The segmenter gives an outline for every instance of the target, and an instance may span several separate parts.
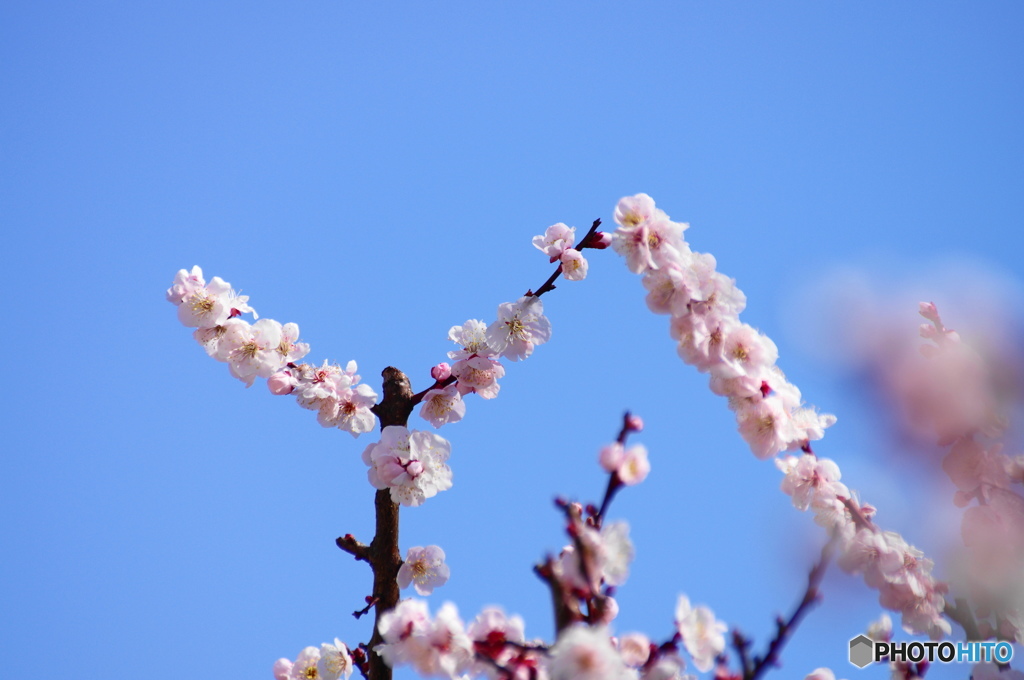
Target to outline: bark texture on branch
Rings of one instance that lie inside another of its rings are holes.
[[[369,669],[370,680],[392,680],[392,670],[372,649],[383,641],[379,631],[379,624],[382,614],[396,607],[400,597],[397,576],[402,560],[399,545],[399,505],[392,501],[389,489],[376,491],[375,502],[376,533],[369,547],[369,558],[374,574],[372,597],[376,598],[374,629],[370,642]],[[415,406],[414,397],[408,377],[397,368],[389,367],[382,372],[383,382],[383,399],[371,409],[379,419],[381,430],[392,425],[406,426],[408,418]]]

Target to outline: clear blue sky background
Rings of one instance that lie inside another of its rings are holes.
[[[861,267],[893,301],[906,286],[963,296],[971,277],[950,278],[951,263],[974,261],[977,270],[1019,278],[1024,218],[1024,9],[1019,3],[605,2],[514,3],[194,2],[8,2],[0,6],[0,218],[11,293],[0,477],[0,653],[8,672],[50,677],[270,678],[273,660],[338,636],[352,644],[368,638],[370,623],[349,616],[369,591],[370,572],[332,545],[346,531],[371,539],[372,496],[359,455],[370,439],[319,428],[312,414],[258,385],[247,391],[197,347],[162,296],[177,269],[195,264],[243,289],[261,315],[299,323],[316,361],[356,359],[369,383],[389,364],[401,367],[423,388],[430,365],[445,359],[447,328],[471,318],[491,320],[498,305],[543,282],[551,268],[529,239],[557,220],[583,227],[610,216],[619,196],[647,191],[676,219],[690,222],[693,249],[712,252],[750,298],[745,318],[779,341],[782,367],[810,401],[840,417],[819,452],[840,462],[850,484],[879,507],[881,521],[923,547],[940,545],[923,517],[938,507],[912,488],[922,475],[887,459],[870,402],[841,375],[810,359],[800,329],[821,311],[793,301],[837,271]],[[644,486],[621,495],[611,516],[631,520],[638,554],[615,629],[670,635],[676,596],[683,592],[764,643],[775,614],[793,607],[823,534],[777,490],[779,473],[747,451],[723,402],[677,357],[662,319],[646,312],[640,282],[610,252],[594,254],[588,281],[564,285],[545,299],[554,337],[524,364],[510,364],[498,400],[471,400],[465,421],[440,431],[452,442],[455,488],[403,514],[402,547],[437,543],[447,551],[454,578],[430,602],[453,600],[467,619],[489,603],[526,616],[528,635],[550,637],[549,596],[530,566],[564,542],[554,494],[596,500],[604,483],[594,460],[627,407],[644,416],[654,471]],[[824,598],[784,654],[784,679],[830,664],[842,678],[884,678],[885,669],[859,672],[845,663],[845,643],[879,613],[872,594],[856,579],[833,573]],[[908,297],[904,319],[914,333],[914,297]],[[934,677],[964,677],[963,668],[936,670]]]

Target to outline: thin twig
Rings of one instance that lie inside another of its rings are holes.
[[[830,561],[834,545],[834,540],[830,540],[822,549],[820,558],[810,572],[808,578],[808,584],[801,601],[788,620],[777,618],[777,632],[770,642],[766,654],[762,657],[755,657],[753,667],[744,670],[743,680],[755,680],[765,673],[769,668],[777,665],[780,652],[812,605],[816,604],[820,600],[819,588]]]

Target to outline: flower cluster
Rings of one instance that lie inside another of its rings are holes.
[[[584,280],[588,272],[589,264],[581,252],[582,248],[588,247],[600,249],[605,248],[612,242],[609,233],[595,232],[590,238],[574,247],[575,227],[569,227],[563,223],[558,223],[547,228],[544,234],[533,237],[533,245],[548,256],[551,262],[560,262],[560,272],[565,279],[572,281]]]
[[[983,638],[1000,637],[1024,644],[1024,529],[1024,498],[1019,488],[1024,482],[1024,455],[1012,457],[1003,452],[1004,445],[999,439],[1008,424],[999,407],[1000,401],[984,359],[954,331],[945,327],[934,303],[921,303],[919,312],[928,322],[920,327],[920,336],[932,342],[921,347],[926,365],[906,369],[917,378],[905,382],[906,394],[921,395],[926,401],[916,400],[921,419],[930,425],[939,443],[949,445],[941,466],[957,489],[953,499],[956,506],[964,508],[961,531],[966,549],[959,576],[974,605],[971,613]],[[959,395],[964,391],[972,398],[965,400]]]
[[[195,328],[194,337],[212,358],[228,363],[230,374],[251,386],[257,377],[267,378],[270,392],[279,395],[294,393],[300,406],[317,412],[320,424],[325,427],[337,427],[355,436],[374,429],[375,417],[370,410],[378,396],[368,385],[360,384],[355,362],[350,362],[345,369],[325,361],[321,367],[296,363],[308,354],[310,345],[298,341],[299,327],[294,323],[282,324],[272,319],[260,319],[251,324],[239,317],[245,313],[257,314],[248,304],[248,297],[239,295],[218,276],[206,283],[199,266],[194,266],[191,271],[180,269],[166,295],[167,299],[178,307],[178,318],[184,325]]]
[[[628,269],[643,276],[647,304],[654,313],[671,315],[670,332],[683,361],[710,375],[710,390],[729,399],[729,407],[735,412],[740,433],[758,459],[770,459],[783,452],[803,450],[802,457],[788,456],[777,463],[786,476],[781,486],[800,510],[814,509],[816,521],[827,529],[839,544],[840,565],[851,572],[864,574],[866,584],[879,590],[882,605],[903,614],[904,628],[938,637],[950,633],[950,626],[942,617],[945,586],[931,578],[932,563],[895,533],[882,531],[869,520],[875,509],[856,500],[855,494],[839,482],[840,470],[832,461],[817,459],[809,443],[821,439],[836,418],[804,406],[799,389],[787,380],[776,364],[779,350],[771,339],[738,319],[747,299],[732,279],[717,272],[714,256],[693,252],[682,236],[688,225],[675,223],[645,193],[619,200],[614,217],[620,226],[614,235],[613,248],[626,258]]]
[[[276,680],[347,680],[352,676],[354,669],[354,659],[346,644],[336,638],[334,644],[323,643],[319,649],[312,646],[304,648],[294,661],[282,657],[274,664],[273,673]]]
[[[620,227],[614,234],[612,247],[624,257],[630,270],[643,275],[648,307],[654,312],[671,315],[670,332],[684,361],[711,376],[711,390],[728,398],[730,407],[735,411],[741,434],[759,459],[769,458],[782,451],[798,449],[823,436],[823,430],[835,422],[834,416],[819,414],[802,404],[800,391],[786,379],[776,365],[778,351],[771,339],[738,319],[746,304],[746,297],[732,279],[718,272],[713,255],[692,252],[682,236],[688,225],[674,222],[645,193],[621,199],[614,212]]]
[[[378,489],[389,489],[393,502],[406,506],[419,506],[428,498],[452,487],[452,473],[446,462],[450,455],[450,444],[438,435],[422,431],[411,431],[402,426],[388,426],[383,429],[380,441],[369,445],[362,454],[362,460],[369,467],[368,476],[371,485]]]
[[[485,677],[494,680],[692,680],[693,676],[683,674],[686,663],[674,650],[674,644],[656,645],[644,634],[632,633],[615,638],[605,625],[591,626],[579,623],[566,627],[550,647],[539,641],[526,641],[523,620],[517,616],[508,616],[499,608],[487,607],[467,626],[459,617],[454,605],[446,602],[432,618],[424,600],[408,599],[400,602],[396,608],[382,616],[378,629],[385,641],[374,649],[392,666],[408,665],[423,676],[444,678]],[[714,657],[724,649],[724,627],[704,608],[683,612],[690,605],[683,596],[676,616],[684,617],[677,624],[677,637],[681,637],[699,669],[708,670]]]

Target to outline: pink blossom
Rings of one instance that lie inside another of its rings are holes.
[[[551,680],[628,680],[629,674],[618,652],[613,646],[608,632],[603,628],[593,628],[580,624],[576,624],[562,631],[550,653],[550,665],[549,669]]]
[[[804,680],[836,680],[836,677],[831,669],[822,667],[816,669],[806,676]]]
[[[369,466],[368,477],[371,485],[378,489],[389,488],[392,501],[407,506],[418,506],[441,491],[451,488],[452,482],[451,470],[446,463],[450,455],[450,444],[438,435],[421,431],[412,431],[400,426],[387,426],[382,432],[380,441],[367,447],[362,456],[364,463]]]
[[[181,304],[183,300],[191,295],[196,291],[205,287],[206,283],[201,269],[198,265],[193,267],[191,271],[183,269],[179,270],[171,286],[166,293],[166,299],[177,306]]]
[[[420,416],[429,422],[437,429],[445,424],[457,422],[462,419],[465,414],[466,407],[456,383],[443,388],[430,390],[424,395],[420,412]]]
[[[182,297],[178,307],[178,317],[183,325],[190,327],[208,328],[221,325],[230,317],[232,309],[231,302],[233,295],[230,285],[219,277],[215,277],[204,287],[182,288],[190,291]]]
[[[648,475],[651,469],[646,448],[642,445],[635,445],[625,452],[622,462],[617,470],[619,479],[624,485],[629,486],[638,484],[644,480]]]
[[[514,678],[519,678],[517,671],[525,660],[523,652],[505,643],[508,642],[520,644],[525,643],[524,624],[522,618],[518,616],[507,617],[499,607],[487,607],[467,626],[467,633],[473,642],[475,652],[507,668],[514,669]],[[498,674],[494,665],[478,661],[473,667],[472,672],[477,675],[487,675],[494,680],[506,677],[502,674]],[[522,680],[529,680],[529,668],[525,667],[526,673]]]
[[[560,258],[565,250],[572,248],[574,241],[575,227],[569,227],[563,223],[557,223],[547,228],[544,234],[533,237],[533,245],[544,253],[550,258],[552,262]]]
[[[303,649],[299,654],[290,671],[290,676],[291,680],[304,680],[308,678],[318,678],[318,664],[320,660],[320,650],[312,645]]]
[[[568,247],[560,256],[562,274],[565,279],[571,281],[578,281],[582,280],[586,277],[589,265],[585,257],[577,250]]]
[[[645,635],[641,633],[631,633],[619,637],[618,645],[621,657],[624,663],[629,666],[638,667],[642,666],[648,661],[651,651],[651,640]]]
[[[498,352],[489,346],[487,340],[487,324],[480,320],[470,319],[461,326],[452,326],[448,334],[449,339],[459,345],[461,349],[448,352],[449,358],[459,360],[471,358],[474,356],[487,357],[495,356]]]
[[[742,323],[728,329],[722,344],[722,361],[710,367],[712,374],[727,378],[742,376],[752,376],[759,379],[764,371],[775,364],[778,358],[778,351],[774,342],[747,324]]]
[[[505,375],[504,367],[496,360],[482,356],[473,356],[469,358],[462,359],[452,366],[452,374],[459,380],[456,384],[460,394],[477,393],[481,398],[488,399],[496,397],[500,389],[497,380]]]
[[[648,291],[646,302],[651,311],[658,314],[664,314],[683,315],[689,312],[689,307],[691,300],[698,292],[699,282],[694,271],[684,263],[683,266],[673,264],[648,272],[643,279],[643,285]]]
[[[670,222],[661,210],[654,209],[655,214],[649,218],[635,224],[629,223],[642,217],[639,213],[625,213],[626,224],[622,224],[615,232],[612,247],[626,258],[628,268],[635,273],[641,273],[661,267],[680,263],[690,251],[682,239],[682,234],[688,225]]]
[[[244,322],[233,323],[228,327],[224,337],[220,340],[219,351],[225,351],[231,374],[251,386],[257,376],[268,377],[282,367],[281,358],[277,351],[282,339],[282,329],[279,323],[271,319],[262,319],[251,325]]]
[[[352,676],[354,669],[353,661],[347,645],[336,637],[333,645],[328,643],[321,643],[320,658],[317,664],[319,675],[318,680],[347,680]]]
[[[806,454],[798,458],[791,455],[783,460],[776,461],[777,465],[785,474],[780,489],[792,498],[793,505],[800,510],[807,510],[816,494],[835,495],[833,484],[839,480],[841,475],[838,465],[828,459],[819,459],[812,455]]]
[[[433,589],[442,585],[447,582],[450,576],[450,569],[445,563],[445,552],[438,546],[432,545],[425,547],[416,546],[409,549],[397,576],[397,582],[401,588],[408,588],[410,584],[415,584],[415,591],[422,596],[426,596],[432,593]]]
[[[790,416],[783,406],[780,399],[774,395],[770,396],[758,401],[744,401],[737,412],[737,419],[741,436],[745,439],[755,456],[761,459],[767,459],[786,449],[788,444],[794,439],[790,421]]]
[[[715,657],[723,651],[725,646],[724,634],[727,630],[727,625],[716,620],[712,611],[704,606],[692,607],[686,595],[681,595],[678,600],[675,618],[677,629],[681,636],[683,645],[692,658],[697,669],[703,672],[710,670],[714,663]]]
[[[535,347],[548,341],[551,335],[551,326],[549,321],[543,314],[543,304],[539,298],[534,296],[521,297],[516,303],[502,303],[497,310],[498,319],[487,327],[487,343],[501,356],[517,361],[527,358],[531,355]]]
[[[616,473],[621,466],[625,456],[625,450],[622,444],[615,442],[602,448],[599,454],[599,463],[604,470],[610,473]]]
[[[393,610],[382,615],[378,627],[384,641],[374,648],[391,667],[408,663],[420,674],[428,676],[453,678],[469,669],[473,659],[473,647],[453,604],[445,603],[440,609],[436,617],[431,621],[425,602],[417,600],[402,600]]]

